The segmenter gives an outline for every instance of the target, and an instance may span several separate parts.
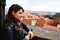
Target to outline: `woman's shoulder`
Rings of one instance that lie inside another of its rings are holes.
[[[4,26],[13,26],[15,24],[11,21],[5,20],[4,22]]]

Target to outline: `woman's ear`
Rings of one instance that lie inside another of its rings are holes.
[[[12,15],[16,14],[14,13],[16,12],[12,11]]]

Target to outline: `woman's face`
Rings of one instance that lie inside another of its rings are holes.
[[[22,18],[22,14],[23,12],[21,8],[19,11],[15,12],[13,10],[12,15],[18,20],[20,20]]]

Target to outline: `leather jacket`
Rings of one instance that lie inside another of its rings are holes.
[[[6,21],[5,20],[3,29],[3,33],[2,37],[3,35],[2,39],[5,40],[27,40],[24,36],[23,31],[19,31],[15,29],[16,25],[17,24],[13,24],[15,23],[13,22],[9,20],[10,21]],[[26,29],[28,30],[27,27]]]

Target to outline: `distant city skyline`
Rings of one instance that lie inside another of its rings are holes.
[[[8,8],[13,4],[18,4],[22,6],[25,10],[29,10],[38,11],[49,11],[56,12],[60,12],[60,5],[59,7],[60,3],[60,0],[6,0],[6,8]]]

